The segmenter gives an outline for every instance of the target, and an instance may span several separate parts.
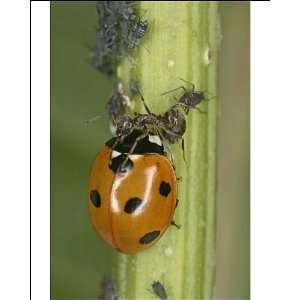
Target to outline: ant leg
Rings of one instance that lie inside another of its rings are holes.
[[[171,107],[173,108],[177,106],[182,106],[186,114],[190,113],[189,112],[189,109],[194,109],[198,111],[198,112],[203,114],[207,114],[207,112],[201,111],[199,108],[187,105],[184,103],[177,103]]]
[[[147,105],[145,100],[139,89],[138,88],[138,92],[140,96],[143,103],[144,107],[148,114],[152,114],[148,106]]]
[[[148,134],[148,132],[146,132],[142,134],[138,137],[136,139],[134,143],[127,154],[126,157],[121,166],[121,171],[124,168],[129,158],[129,154],[130,156],[134,151],[139,141],[146,137]]]
[[[203,114],[207,114],[209,112],[205,111],[201,111],[199,108],[195,107],[193,108],[196,109],[199,113]]]
[[[162,142],[164,150],[165,149],[166,149],[168,154],[169,154],[171,161],[172,167],[173,165],[174,170],[176,169],[175,167],[175,163],[173,155],[168,144],[164,142],[166,141],[165,140],[159,131],[159,130],[156,129],[156,132],[157,134],[160,138]]]
[[[209,100],[213,99],[217,97],[211,93],[207,91],[203,91],[197,90],[199,91],[193,91],[196,93],[205,93],[209,96],[212,96],[209,98],[204,98],[203,101],[211,101]]]
[[[183,157],[185,164],[187,163],[186,160],[185,153],[185,149],[184,140],[182,137],[181,149],[182,147]]]
[[[161,96],[171,93],[177,90],[182,89],[185,91],[186,91],[186,88],[183,86],[179,86],[181,87],[178,87],[174,89],[168,91],[161,94]]]
[[[112,146],[112,150],[113,152],[115,148],[119,142],[124,142],[122,141],[121,140],[121,139],[117,137],[113,145]]]
[[[194,93],[195,89],[195,84],[182,78],[179,78],[180,80],[191,85],[193,87],[192,90]]]
[[[179,229],[181,228],[181,225],[179,225],[176,223],[175,222],[173,219],[170,224],[171,225],[175,226],[178,230]]]

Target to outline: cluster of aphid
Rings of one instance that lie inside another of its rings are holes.
[[[98,22],[96,34],[96,45],[91,54],[93,65],[102,72],[108,75],[111,75],[115,73],[116,66],[120,58],[128,54],[128,50],[137,47],[141,42],[148,28],[148,21],[139,19],[131,6],[132,4],[125,1],[99,1],[97,4],[97,10]]]
[[[118,299],[118,295],[116,285],[114,281],[114,280],[104,277],[101,282],[100,293],[99,297],[97,298],[100,300],[116,300]],[[161,300],[168,300],[168,296],[165,288],[163,284],[159,281],[154,281],[151,285],[152,290],[148,290],[154,294]]]

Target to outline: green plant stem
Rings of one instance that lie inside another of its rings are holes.
[[[211,299],[213,295],[215,266],[215,207],[216,185],[216,139],[217,97],[201,104],[199,108],[207,113],[202,114],[194,110],[190,111],[187,120],[188,124],[185,136],[184,135],[186,163],[184,162],[180,144],[171,148],[176,160],[176,173],[183,178],[178,185],[179,192],[178,197],[180,202],[175,214],[175,221],[182,226],[179,231],[172,225],[158,243],[148,250],[134,255],[128,256],[121,254],[117,255],[115,270],[120,299],[148,299],[153,297],[150,292],[152,282],[157,279],[164,284],[170,299]],[[190,1],[170,2],[140,2],[140,13],[150,22],[150,28],[145,40],[138,50],[132,54],[135,64],[125,59],[118,71],[120,79],[127,85],[130,78],[136,79],[140,84],[141,90],[151,110],[156,113],[163,113],[175,102],[174,97],[182,94],[182,90],[163,96],[159,94],[183,85],[187,88],[192,88],[178,78],[182,78],[194,83],[197,90],[207,91],[211,95],[216,95],[218,48],[218,44],[220,40],[218,6],[217,2],[194,2]],[[142,104],[136,98],[136,110],[142,109]]]

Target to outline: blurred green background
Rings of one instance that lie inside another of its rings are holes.
[[[96,22],[95,2],[74,2],[52,1],[51,6],[51,299],[97,299],[99,292],[99,284],[102,274],[109,274],[112,259],[111,250],[101,242],[95,233],[89,220],[86,204],[86,193],[90,165],[101,145],[111,136],[104,106],[116,83],[91,67],[89,57],[89,47],[94,45]],[[250,299],[250,203],[249,171],[250,125],[250,9],[249,2],[220,2],[222,36],[223,37],[220,55],[220,67],[219,90],[220,107],[218,139],[218,171],[217,254],[216,299]],[[82,121],[100,114],[102,119],[87,126]]]

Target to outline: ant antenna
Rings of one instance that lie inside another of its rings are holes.
[[[177,90],[182,89],[185,91],[186,91],[186,88],[183,86],[179,86],[181,87],[178,87],[174,89],[168,91],[161,94],[161,96],[171,93]]]
[[[192,91],[195,91],[195,84],[191,82],[179,77],[180,80],[191,85],[192,85],[193,88]]]

